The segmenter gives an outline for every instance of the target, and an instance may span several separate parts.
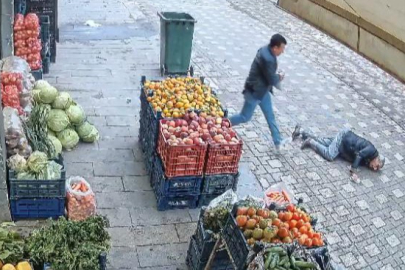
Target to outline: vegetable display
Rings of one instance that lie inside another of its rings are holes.
[[[38,38],[40,33],[40,28],[39,19],[37,15],[33,13],[30,13],[25,16],[21,14],[16,14],[14,24],[14,39],[15,55],[20,57],[27,61],[29,65],[32,70],[37,70],[42,67],[41,54],[42,47],[40,38]]]
[[[79,142],[79,136],[76,132],[76,131],[70,128],[68,128],[58,133],[57,137],[61,143],[61,144],[63,147],[65,149],[69,151],[76,147]]]
[[[71,105],[66,109],[66,113],[69,118],[70,122],[75,125],[79,125],[83,123],[85,119],[85,114],[82,108],[78,105],[74,104],[75,105]]]
[[[16,232],[10,229],[14,225],[11,223],[2,223],[0,226],[0,263],[7,264],[11,264],[16,263],[24,259],[24,241],[20,235]]]
[[[321,233],[314,231],[310,223],[311,217],[301,209],[292,204],[288,204],[286,211],[277,212],[253,207],[239,207],[237,210],[236,222],[238,227],[242,230],[248,244],[253,245],[256,241],[260,241],[270,243],[291,243],[296,239],[300,245],[307,247],[319,247],[324,245]]]
[[[69,221],[64,218],[54,221],[48,226],[33,231],[31,235],[27,238],[27,245],[26,249],[31,260],[36,264],[42,264],[45,262],[50,264],[53,270],[76,270],[80,269],[93,270],[99,270],[99,255],[103,252],[107,252],[110,247],[110,237],[106,229],[109,225],[107,220],[100,216],[94,216],[82,221]]]
[[[67,128],[70,122],[68,117],[64,111],[59,109],[52,109],[49,113],[47,124],[50,129],[55,132],[60,132]]]
[[[200,79],[188,77],[180,77],[176,78],[169,78],[163,81],[155,82],[146,81],[144,84],[144,89],[147,95],[147,99],[156,113],[156,111],[161,111],[163,117],[175,117],[173,118],[181,117],[190,109],[195,109],[200,110],[212,116],[224,117],[224,113],[221,107],[221,104],[214,94],[209,86],[203,84]]]
[[[70,220],[83,220],[91,216],[95,215],[96,208],[95,195],[92,190],[88,182],[81,177],[72,177],[67,180],[66,184],[67,198],[67,215]]]
[[[77,127],[77,132],[81,140],[85,142],[94,142],[98,140],[99,138],[99,133],[95,126],[86,121],[86,122]]]

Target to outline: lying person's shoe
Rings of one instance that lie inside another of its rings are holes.
[[[294,140],[298,138],[301,134],[301,128],[300,124],[297,124],[292,134],[292,140]]]
[[[310,143],[312,139],[310,138],[306,138],[308,139],[304,140],[301,146],[301,150],[302,150],[310,146]]]

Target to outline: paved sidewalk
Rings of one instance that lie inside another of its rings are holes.
[[[371,140],[389,158],[385,169],[382,173],[361,172],[362,184],[349,183],[345,162],[327,163],[310,151],[300,151],[298,144],[292,144],[282,156],[274,155],[270,133],[261,112],[257,112],[252,122],[237,128],[245,142],[242,164],[240,195],[248,193],[261,195],[262,189],[281,180],[289,184],[299,196],[303,197],[320,218],[320,226],[327,234],[333,259],[344,264],[351,269],[403,269],[405,264],[405,227],[402,221],[405,208],[404,185],[405,174],[404,121],[405,87],[375,66],[318,31],[275,7],[271,1],[259,0],[244,1],[206,0],[183,1],[179,0],[123,0],[70,0],[60,2],[60,22],[61,40],[58,51],[57,64],[51,66],[51,73],[47,78],[61,90],[67,90],[85,108],[89,118],[100,130],[101,140],[95,145],[82,145],[77,149],[66,154],[67,170],[70,175],[81,175],[88,178],[95,190],[99,211],[108,216],[112,225],[110,231],[113,241],[109,269],[185,269],[184,263],[190,234],[194,233],[198,210],[184,210],[159,212],[145,172],[142,155],[137,142],[139,123],[139,87],[140,75],[157,78],[159,61],[158,10],[187,11],[197,19],[193,56],[193,64],[199,74],[206,76],[232,114],[240,109],[243,101],[241,93],[244,80],[256,50],[268,41],[272,33],[280,32],[288,38],[287,52],[280,60],[280,68],[286,72],[285,91],[276,91],[274,102],[281,131],[287,136],[292,130],[296,122],[300,122],[318,133],[332,134],[344,126],[351,127]],[[83,26],[90,19],[103,26],[97,28]]]

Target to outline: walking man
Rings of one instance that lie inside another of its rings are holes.
[[[357,135],[349,129],[343,129],[334,137],[318,137],[304,130],[297,124],[291,138],[294,140],[300,136],[302,136],[303,142],[301,148],[302,149],[309,147],[328,161],[332,161],[339,156],[348,161],[352,162],[352,164],[349,168],[352,180],[358,183],[360,180],[357,174],[359,165],[363,165],[368,167],[374,171],[380,170],[385,165],[385,159],[377,150],[371,142]]]
[[[275,116],[273,111],[271,97],[270,93],[273,94],[273,86],[279,88],[279,84],[283,80],[284,76],[276,73],[277,69],[277,57],[283,53],[287,42],[283,36],[279,34],[276,34],[272,36],[269,44],[259,49],[253,62],[248,76],[246,80],[243,92],[245,101],[242,109],[240,113],[231,117],[230,120],[233,126],[250,121],[254,113],[256,106],[259,105],[265,117],[270,129],[275,146],[277,151],[279,151],[281,146],[289,140],[283,140],[276,122]]]

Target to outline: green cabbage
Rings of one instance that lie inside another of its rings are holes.
[[[59,139],[64,149],[65,148],[67,150],[71,150],[77,145],[79,141],[79,137],[75,130],[71,129],[72,128],[68,128],[58,133],[58,134],[57,138]]]
[[[85,114],[82,108],[79,105],[73,104],[66,110],[66,114],[68,115],[70,122],[76,125],[78,125],[82,124],[85,120]]]
[[[18,173],[16,177],[17,177],[17,180],[35,180],[37,179],[35,174],[31,172],[21,172],[19,173]]]
[[[45,170],[44,173],[43,179],[48,180],[56,180],[61,178],[61,174],[62,166],[54,161],[49,161]]]
[[[59,156],[58,155],[62,152],[62,145],[60,141],[55,136],[49,135],[48,136],[49,140],[51,141],[53,145],[55,150],[54,153],[51,158],[55,158]]]
[[[48,129],[48,136],[51,136],[56,137],[57,136],[56,133],[57,132],[55,132],[50,129]]]
[[[52,108],[57,109],[62,109],[64,110],[69,108],[73,102],[71,97],[69,93],[65,92],[60,92],[58,96],[55,99],[52,104]]]
[[[47,81],[43,80],[39,80],[37,81],[36,81],[34,86],[34,90],[36,89],[41,90],[48,87],[52,87],[51,86]]]
[[[77,130],[79,136],[82,141],[92,143],[98,140],[99,138],[99,133],[95,126],[86,121],[82,125],[78,126],[76,130]]]
[[[47,153],[46,155],[45,153],[38,151],[34,151],[29,157],[27,161],[30,171],[35,172],[33,173],[38,173],[46,168],[48,161]]]
[[[65,129],[69,124],[69,119],[67,115],[63,110],[57,109],[52,109],[49,114],[47,122],[48,127],[53,131],[58,132],[59,132]]]
[[[58,93],[57,89],[52,86],[50,86],[45,88],[44,89],[43,87],[39,93],[39,102],[42,103],[46,104],[50,104],[54,101],[58,94]]]

